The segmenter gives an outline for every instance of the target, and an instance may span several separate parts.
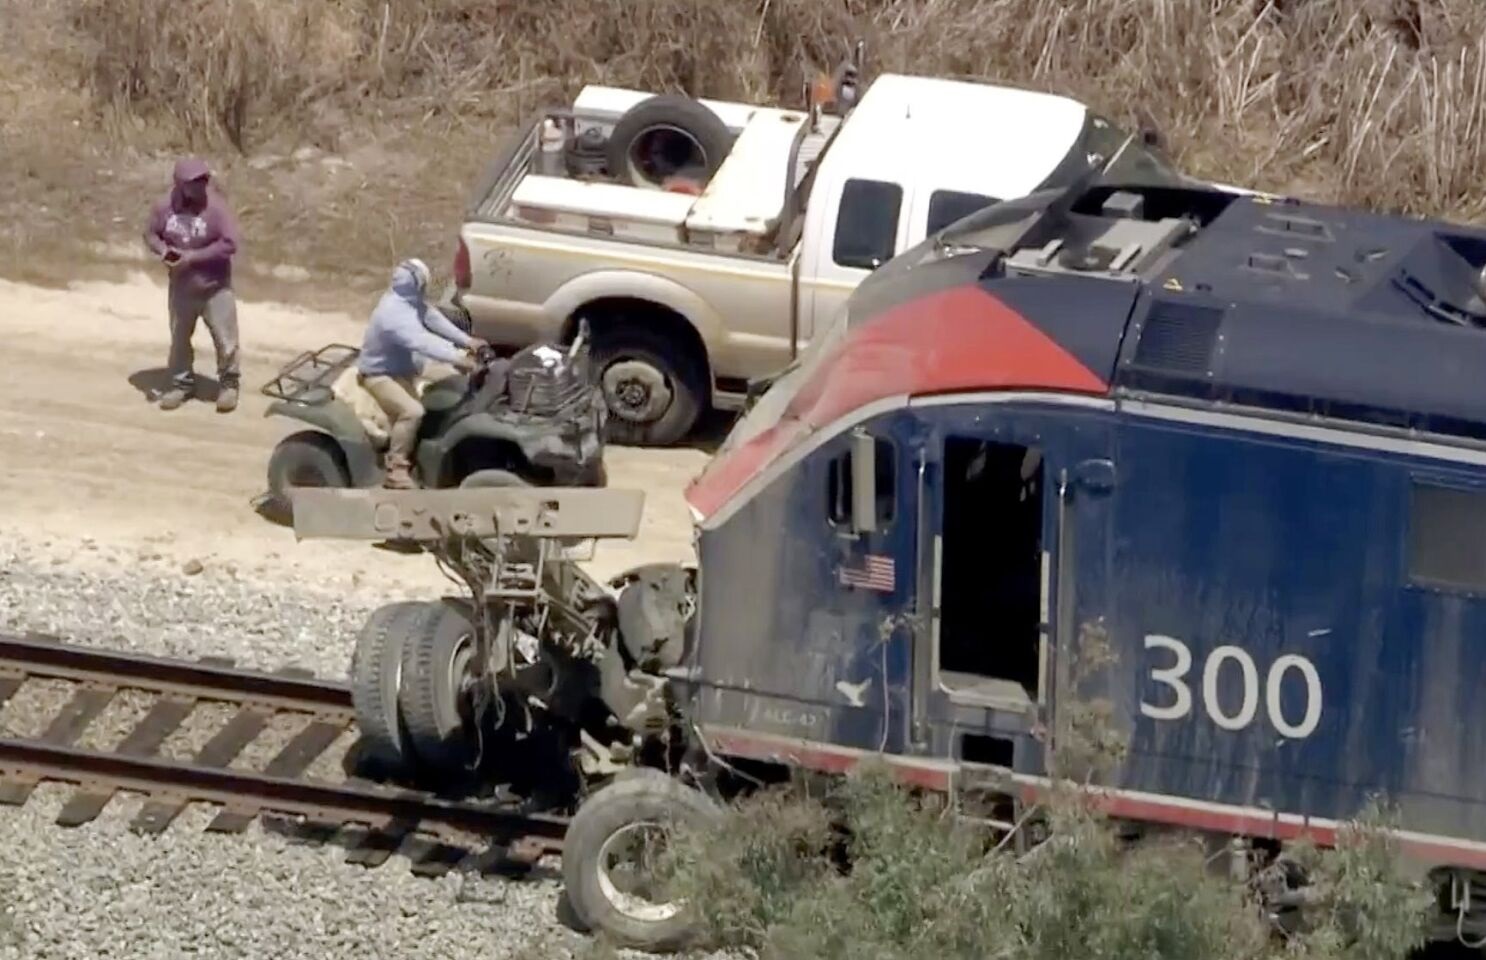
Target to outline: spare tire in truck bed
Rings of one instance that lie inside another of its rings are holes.
[[[607,167],[611,175],[622,182],[659,189],[666,180],[679,174],[705,185],[716,172],[732,147],[734,137],[719,117],[710,109],[696,100],[676,94],[659,94],[636,104],[619,119],[607,144]]]

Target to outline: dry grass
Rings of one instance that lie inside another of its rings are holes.
[[[1486,212],[1486,16],[1481,0],[577,0],[563,5],[522,0],[332,0],[288,5],[275,0],[0,0],[0,20],[16,26],[0,38],[8,69],[0,79],[0,125],[8,131],[0,171],[11,190],[0,197],[0,214],[10,222],[0,254],[43,273],[79,269],[64,253],[77,239],[134,242],[136,224],[178,150],[205,151],[217,165],[249,235],[244,275],[285,262],[309,272],[320,299],[354,293],[356,310],[396,257],[415,251],[437,265],[447,263],[465,196],[493,149],[493,140],[513,119],[594,81],[746,100],[798,103],[804,78],[835,66],[858,37],[866,41],[870,71],[893,70],[1010,82],[1072,94],[1128,124],[1144,113],[1159,124],[1183,166],[1201,176],[1375,208],[1472,220]],[[349,158],[350,168],[287,159],[304,145]]]
[[[866,39],[873,68],[1012,81],[1072,93],[1129,122],[1138,107],[1150,111],[1189,168],[1224,180],[1305,189],[1310,194],[1389,209],[1473,217],[1482,211],[1478,184],[1486,172],[1486,5],[1474,0],[1020,0],[593,0],[562,5],[516,0],[353,0],[284,6],[274,0],[241,0],[193,5],[187,17],[173,0],[77,0],[76,24],[93,40],[90,80],[101,99],[174,119],[197,136],[219,131],[241,148],[291,125],[331,133],[323,118],[391,110],[487,116],[550,99],[595,80],[750,99],[797,100],[804,71],[832,67],[855,37]]]

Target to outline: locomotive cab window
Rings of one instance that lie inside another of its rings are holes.
[[[1024,446],[951,436],[945,442],[938,670],[941,685],[955,697],[980,701],[1024,703],[1038,697],[1042,647],[1043,462],[1040,450]]]
[[[845,182],[838,210],[832,253],[833,260],[838,266],[871,270],[891,259],[895,252],[903,190],[899,185],[883,181],[852,179]]]
[[[1486,491],[1451,487],[1415,480],[1411,490],[1408,570],[1409,580],[1417,585],[1431,588],[1486,594]]]
[[[879,437],[873,437],[870,444],[873,481],[873,526],[878,532],[886,529],[894,519],[896,499],[896,450],[892,441]],[[847,529],[853,528],[856,515],[854,511],[855,495],[853,476],[856,465],[854,461],[856,447],[849,447],[827,463],[827,517],[832,525]]]

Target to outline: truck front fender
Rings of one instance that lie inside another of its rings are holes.
[[[628,299],[646,301],[665,307],[686,320],[697,333],[709,355],[721,347],[726,339],[726,326],[720,314],[700,296],[679,282],[660,275],[633,270],[606,269],[594,271],[572,279],[561,286],[542,305],[549,316],[564,323],[587,304],[606,299]]]

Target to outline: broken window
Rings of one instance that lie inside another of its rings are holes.
[[[1022,701],[1037,696],[1041,652],[1043,463],[1039,450],[1025,446],[950,436],[945,443],[940,602],[939,672],[942,684],[956,694],[983,699]]]
[[[878,531],[885,530],[894,517],[896,497],[896,452],[892,441],[876,436],[874,443],[876,522]],[[832,524],[847,527],[851,526],[853,497],[851,450],[847,449],[832,459],[827,466],[827,516]]]

